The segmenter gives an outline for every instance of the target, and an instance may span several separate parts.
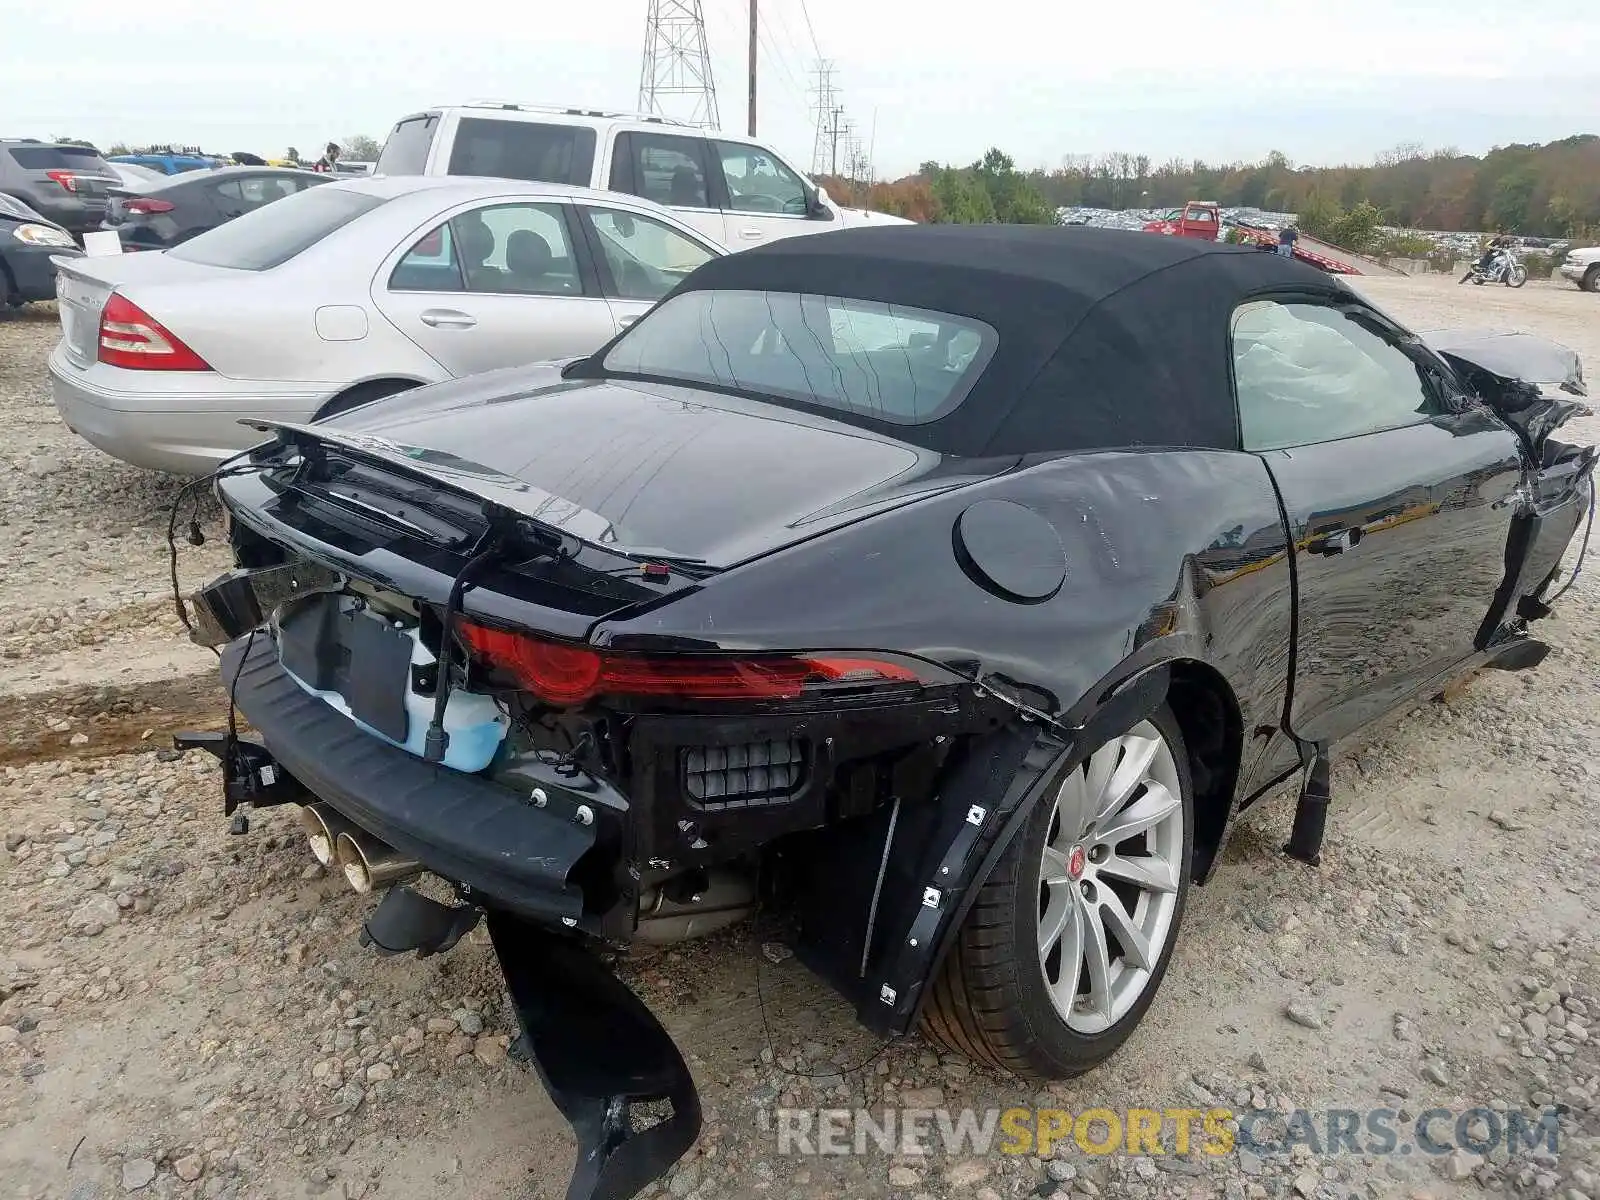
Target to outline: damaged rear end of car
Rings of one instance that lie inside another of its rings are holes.
[[[661,944],[716,931],[749,916],[781,865],[770,852],[776,842],[875,812],[888,792],[926,788],[961,734],[989,728],[1013,710],[937,663],[889,651],[776,646],[732,652],[710,640],[631,635],[607,645],[606,628],[648,626],[648,614],[707,587],[724,568],[661,548],[619,546],[608,518],[461,457],[331,428],[275,425],[276,440],[223,472],[215,488],[227,512],[236,567],[189,598],[194,640],[221,648],[224,683],[255,735],[189,734],[180,743],[223,760],[229,811],[240,822],[250,807],[295,804],[315,857],[379,901],[363,926],[362,942],[382,953],[441,953],[484,918],[521,1023],[523,1051],[578,1134],[579,1158],[570,1197],[627,1197],[666,1170],[696,1139],[700,1117],[693,1083],[670,1037],[595,951],[636,940]],[[425,872],[449,883],[455,901],[442,904],[409,885]],[[673,1111],[647,1125],[632,1110]]]

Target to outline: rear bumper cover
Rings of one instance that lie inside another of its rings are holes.
[[[213,372],[178,372],[129,370],[96,362],[81,366],[58,344],[48,359],[54,401],[64,423],[79,436],[106,453],[138,467],[184,475],[205,475],[228,457],[263,440],[260,432],[240,423],[241,418],[309,419],[332,393],[334,387],[307,383],[236,379]]]
[[[228,645],[223,654],[223,682],[234,690],[235,702],[278,763],[319,799],[369,833],[499,907],[540,922],[592,926],[595,920],[584,915],[583,890],[570,876],[582,858],[596,847],[596,827],[575,820],[578,804],[596,805],[595,783],[581,793],[552,767],[542,807],[535,807],[532,799],[485,779],[426,762],[371,735],[324,702],[306,693],[279,665],[275,641],[264,632]]]

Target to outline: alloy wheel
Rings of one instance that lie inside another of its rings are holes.
[[[1084,1036],[1103,1033],[1127,1014],[1147,987],[1173,929],[1178,902],[1185,829],[1180,777],[1171,749],[1155,725],[1147,721],[1101,747],[1061,782],[1039,866],[1038,958],[1052,1002],[1069,1029]]]

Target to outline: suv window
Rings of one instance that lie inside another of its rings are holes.
[[[624,189],[666,206],[703,208],[712,208],[704,160],[704,140],[697,138],[634,132],[626,137],[632,175],[631,187]],[[618,173],[613,171],[614,187]]]
[[[470,211],[451,219],[450,226],[468,291],[480,293],[526,295],[582,295],[583,288],[560,204],[504,204]]]
[[[313,187],[246,213],[166,252],[170,257],[215,266],[245,270],[271,269],[298,255],[347,224],[384,203],[383,198],[333,185]]]
[[[1232,335],[1235,383],[1244,449],[1261,451],[1329,441],[1420,423],[1436,413],[1436,401],[1419,367],[1376,329],[1377,322],[1358,311],[1317,304],[1258,301],[1242,305],[1233,316]]]
[[[552,125],[521,121],[462,117],[458,122],[447,174],[507,178],[582,186],[589,186],[597,138],[594,129],[581,126]]]
[[[658,220],[617,210],[580,206],[578,210],[593,231],[611,278],[614,295],[622,298],[653,301],[665,295],[688,274],[713,256],[709,249]]]
[[[809,206],[808,190],[801,178],[761,147],[744,144],[718,141],[714,143],[728,189],[729,207],[733,211],[801,216],[807,215]]]
[[[390,133],[380,153],[375,172],[393,175],[420,175],[424,173],[439,118],[433,114],[426,114],[401,120]]]
[[[82,172],[109,173],[99,152],[94,148],[73,146],[10,146],[9,150],[10,156],[20,167],[30,170],[68,170]]]

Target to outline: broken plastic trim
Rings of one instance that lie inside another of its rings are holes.
[[[554,1103],[573,1127],[579,1153],[565,1200],[627,1200],[661,1177],[697,1140],[702,1119],[699,1097],[680,1051],[644,1003],[603,963],[574,940],[550,932],[501,910],[489,911],[488,930],[515,1006],[528,1053]],[[633,1129],[632,1107],[670,1102],[672,1115],[645,1129]]]

